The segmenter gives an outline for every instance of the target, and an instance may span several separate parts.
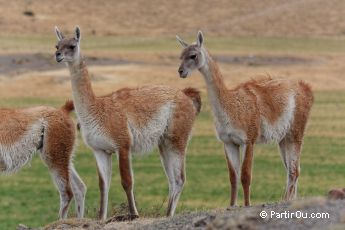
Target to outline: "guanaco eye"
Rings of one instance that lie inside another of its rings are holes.
[[[57,50],[59,48],[57,44],[55,47]]]
[[[76,46],[75,45],[71,45],[69,48],[73,50],[73,48],[74,50]]]
[[[191,54],[190,59],[196,59],[197,55],[192,55]]]

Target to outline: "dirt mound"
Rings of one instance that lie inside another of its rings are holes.
[[[305,200],[298,200],[291,203],[269,204],[244,208],[234,208],[229,211],[196,213],[182,215],[169,219],[154,222],[151,224],[143,226],[137,229],[240,229],[255,229],[259,230],[282,229],[300,230],[315,229],[345,229],[345,201],[329,201],[324,198],[312,198]],[[263,211],[268,215],[263,219],[260,215]]]
[[[141,218],[128,222],[105,222],[93,221],[89,219],[72,219],[55,222],[44,227],[43,230],[62,229],[76,230],[85,229],[140,229],[144,230],[159,229],[241,229],[256,229],[260,230],[281,229],[301,230],[314,229],[345,229],[345,200],[331,201],[324,198],[317,198],[302,199],[287,203],[268,204],[249,207],[239,207],[228,210],[218,210],[189,213],[178,215],[172,218]],[[28,230],[29,228],[22,225],[17,229],[24,230]],[[261,217],[263,212],[267,215],[265,218]]]

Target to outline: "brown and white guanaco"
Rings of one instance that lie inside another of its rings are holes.
[[[112,167],[111,153],[118,153],[121,182],[127,196],[131,218],[138,217],[133,191],[134,182],[131,161],[132,153],[150,152],[155,146],[159,147],[161,160],[169,182],[169,197],[167,215],[172,217],[185,181],[185,154],[193,123],[200,110],[201,104],[199,92],[192,88],[181,90],[165,86],[148,86],[137,88],[124,88],[102,97],[97,97],[92,89],[86,64],[82,57],[80,45],[81,36],[79,26],[75,31],[75,37],[65,38],[59,30],[55,28],[58,41],[56,55],[56,60],[65,62],[70,70],[73,98],[76,112],[79,121],[84,142],[92,149],[96,159],[99,177],[99,185],[101,193],[100,206],[100,218],[105,219],[107,215],[108,196]]]
[[[84,204],[86,187],[74,168],[72,161],[75,139],[75,126],[69,114],[73,109],[73,103],[69,100],[64,106],[59,109],[45,106],[40,106],[20,109],[0,108],[0,172],[7,174],[12,173],[17,171],[30,161],[35,152],[39,151],[41,158],[48,168],[58,190],[60,194],[60,205],[59,218],[66,218],[70,201],[74,196],[76,205],[77,217],[82,218],[84,214]]]
[[[230,206],[236,205],[237,195],[237,185],[240,177],[244,193],[244,202],[245,206],[250,206],[250,189],[253,154],[253,147],[255,143],[275,141],[279,143],[280,150],[284,165],[287,171],[287,184],[284,199],[289,200],[295,197],[297,193],[297,182],[300,170],[300,156],[304,133],[310,110],[313,103],[313,94],[309,86],[301,81],[297,82],[281,79],[275,79],[267,78],[259,80],[252,80],[239,85],[229,90],[224,83],[222,75],[217,64],[213,59],[203,44],[204,38],[199,30],[196,43],[190,45],[177,36],[177,40],[184,47],[180,58],[182,62],[178,70],[180,77],[185,78],[191,74],[196,69],[200,71],[206,83],[209,101],[213,112],[215,125],[218,138],[223,142],[228,165],[231,190]],[[243,162],[241,168],[240,146],[243,150]]]

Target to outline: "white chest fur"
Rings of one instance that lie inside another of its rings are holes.
[[[226,143],[232,142],[236,144],[241,145],[245,143],[246,141],[246,135],[244,131],[236,127],[225,112],[220,105],[214,104],[212,106],[215,122],[215,126],[217,134],[217,138],[223,142]]]

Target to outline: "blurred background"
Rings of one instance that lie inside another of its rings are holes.
[[[76,24],[81,27],[81,47],[88,64],[96,95],[102,95],[124,87],[132,87],[150,84],[164,84],[180,88],[191,86],[199,88],[202,92],[203,108],[195,124],[194,133],[187,152],[187,181],[177,209],[178,213],[208,209],[225,209],[229,202],[229,180],[222,144],[216,140],[204,82],[200,74],[196,72],[187,79],[179,79],[177,71],[181,49],[175,40],[176,33],[189,42],[194,42],[198,30],[202,30],[205,37],[205,45],[218,62],[228,87],[233,87],[242,82],[260,75],[307,81],[315,91],[315,101],[307,131],[301,161],[301,173],[299,181],[299,197],[324,196],[329,188],[345,186],[345,1],[339,0],[260,0],[216,0],[212,1],[182,0],[167,1],[149,0],[122,1],[70,0],[54,1],[50,0],[0,0],[0,107],[22,107],[36,105],[50,105],[58,107],[71,96],[69,73],[65,65],[54,61],[56,39],[53,28],[56,24],[66,35],[72,35]],[[30,166],[11,176],[0,175],[0,229],[12,229],[20,223],[35,227],[42,226],[57,219],[59,197],[46,168],[36,155]],[[164,214],[167,203],[168,185],[156,150],[154,154],[134,157],[135,192],[140,214],[144,216],[156,217]],[[286,174],[276,144],[255,146],[255,153],[251,197],[254,204],[278,202],[284,192]],[[79,137],[78,146],[74,162],[78,171],[88,187],[86,202],[86,216],[92,218],[96,216],[99,200],[99,195],[95,161],[92,154]],[[126,198],[122,189],[115,156],[108,214],[118,214],[126,211]],[[239,203],[243,204],[241,189]],[[69,215],[74,216],[73,207]]]

